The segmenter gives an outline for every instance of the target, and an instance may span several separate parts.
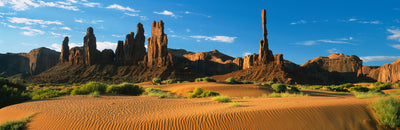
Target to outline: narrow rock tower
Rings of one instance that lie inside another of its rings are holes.
[[[84,38],[84,61],[86,65],[91,65],[95,64],[96,60],[96,53],[97,49],[96,44],[96,38],[93,32],[93,28],[92,27],[88,27],[90,28],[87,28],[87,32],[85,37]]]
[[[168,66],[172,64],[171,59],[172,61],[172,56],[169,55],[167,50],[167,46],[168,42],[167,36],[164,32],[164,24],[162,20],[160,20],[160,22],[153,21],[151,31],[151,36],[148,40],[148,45],[147,64],[149,67],[154,66],[160,67],[164,66]]]
[[[267,34],[268,36],[266,24],[267,24],[266,14],[266,10],[264,8],[261,13],[262,20],[263,38],[260,42],[260,47],[259,54],[258,58],[259,64],[266,64],[270,62],[270,61],[274,61],[274,57],[271,50],[270,51],[268,47],[268,43]]]
[[[66,37],[65,37],[62,43],[62,47],[60,56],[59,61],[60,63],[64,63],[69,61],[69,48],[68,44],[69,40],[68,36]]]

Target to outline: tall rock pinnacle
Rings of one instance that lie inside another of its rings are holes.
[[[259,62],[259,64],[266,64],[270,62],[270,61],[274,61],[274,57],[272,53],[273,52],[269,50],[268,46],[268,42],[267,35],[268,35],[266,25],[267,24],[266,17],[266,11],[267,10],[263,9],[261,14],[262,18],[263,37],[263,38],[260,42],[260,47],[258,60]]]
[[[96,43],[96,38],[93,32],[93,28],[88,26],[86,36],[84,38],[84,61],[86,65],[91,65],[95,64],[96,60],[96,50],[97,52]]]
[[[61,52],[59,60],[60,63],[68,62],[69,60],[69,45],[68,47],[69,38],[67,37],[65,37],[63,41],[62,46]]]
[[[167,36],[168,35],[164,34],[164,24],[162,20],[160,20],[160,22],[153,21],[151,31],[151,36],[148,40],[148,47],[147,62],[148,66],[158,66],[158,67],[171,65],[173,63],[169,61],[173,60],[171,59],[173,58],[168,55],[167,47],[168,41]]]

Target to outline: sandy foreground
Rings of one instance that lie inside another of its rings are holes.
[[[234,98],[231,100],[240,102],[241,107],[230,106],[229,103],[220,103],[212,101],[210,98],[196,99],[183,99],[171,98],[159,99],[158,97],[140,96],[118,96],[106,95],[96,98],[90,97],[86,95],[61,97],[52,99],[32,101],[10,106],[0,109],[0,124],[6,121],[20,119],[33,113],[37,113],[27,125],[29,129],[338,129],[342,130],[347,129],[378,129],[372,114],[366,104],[374,99],[358,99],[353,96],[349,96],[337,95],[320,91],[311,91],[309,92],[320,96],[300,97],[272,98],[254,98],[246,99]],[[249,90],[250,94],[241,94],[248,96],[255,96],[259,94],[249,86],[244,86]],[[175,89],[178,91],[184,91],[172,86],[160,86],[168,90]],[[232,94],[247,93],[239,88],[240,92],[226,92]]]

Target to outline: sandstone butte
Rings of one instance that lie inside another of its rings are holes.
[[[0,54],[0,60],[6,62],[1,62],[0,76],[7,77],[20,77],[33,82],[58,82],[62,83],[83,82],[94,80],[101,81],[128,81],[137,82],[148,81],[155,77],[159,77],[163,79],[190,80],[200,76],[211,76],[219,80],[224,80],[229,77],[233,77],[239,80],[262,81],[272,81],[293,84],[299,83],[312,84],[326,84],[337,83],[370,81],[397,82],[400,80],[400,65],[399,61],[379,67],[362,66],[362,61],[359,57],[352,55],[337,54],[335,53],[327,57],[318,57],[308,61],[302,65],[298,65],[284,59],[282,54],[278,54],[274,55],[268,46],[269,44],[268,39],[266,10],[262,10],[261,14],[262,32],[262,38],[260,41],[259,53],[236,58],[223,54],[217,50],[196,53],[180,49],[168,49],[168,38],[164,31],[164,21],[153,21],[151,28],[151,36],[147,39],[148,45],[147,51],[145,46],[146,39],[144,35],[145,31],[142,24],[138,22],[136,34],[133,31],[126,35],[125,41],[119,41],[115,51],[107,49],[101,51],[97,50],[95,33],[92,27],[87,28],[87,32],[83,39],[84,46],[80,47],[69,48],[68,43],[70,39],[66,36],[62,42],[62,48],[61,53],[45,48],[41,48],[35,49],[28,53],[10,54],[12,53]]]

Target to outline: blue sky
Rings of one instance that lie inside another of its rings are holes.
[[[258,53],[259,42],[262,38],[261,17],[261,9],[267,9],[268,32],[269,46],[274,54],[284,53],[284,58],[301,65],[308,60],[320,56],[327,56],[334,52],[343,53],[347,55],[356,55],[362,58],[365,65],[380,65],[393,62],[400,57],[400,1],[391,0],[377,1],[360,1],[336,0],[331,2],[321,1],[295,1],[283,0],[279,1],[265,0],[260,1],[204,0],[199,1],[167,0],[112,0],[103,1],[85,0],[63,0],[57,1],[35,0],[0,0],[0,53],[13,52],[28,52],[32,49],[40,47],[48,47],[59,51],[64,36],[70,36],[70,46],[82,46],[83,38],[87,27],[92,26],[97,39],[98,49],[110,48],[114,49],[118,40],[124,40],[127,33],[136,31],[136,25],[139,21],[144,25],[146,38],[149,37],[152,20],[163,20],[165,24],[165,32],[168,36],[169,42],[169,48],[179,48],[197,52],[210,51],[215,49],[234,57],[242,57],[247,54]]]

